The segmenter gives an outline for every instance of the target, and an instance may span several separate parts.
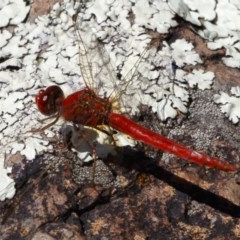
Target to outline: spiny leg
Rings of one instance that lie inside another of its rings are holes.
[[[99,166],[101,166],[101,164],[97,162],[98,152],[98,148],[94,142],[90,138],[91,133],[91,129],[89,130],[90,132],[89,133],[84,131],[83,132],[82,125],[74,125],[75,130],[77,134],[77,138],[76,143],[78,142],[79,149],[82,145],[80,141],[80,145],[79,143],[80,137],[84,142],[84,144],[87,144],[87,147],[90,148],[92,156],[93,163],[92,166],[92,182],[96,184],[98,182],[99,182],[96,178],[96,173]],[[113,136],[113,132],[109,132],[111,131],[107,129],[103,129],[103,128],[98,126],[94,128],[96,129],[103,133],[107,135],[109,143],[112,145],[112,142],[116,147],[116,143]],[[108,174],[115,178],[117,174],[116,173],[109,164],[108,161],[103,161],[107,168],[110,172]],[[73,146],[75,147],[76,151],[78,147],[73,143]]]
[[[92,178],[91,182],[94,184],[96,184],[95,180],[96,168],[97,155],[97,151],[96,146],[89,140],[89,136],[90,132],[89,134],[83,131],[83,127],[82,125],[78,125],[74,124],[73,126],[75,131],[78,133],[78,137],[82,138],[89,147],[91,150],[91,151],[93,158],[92,174]],[[73,145],[74,147],[74,144]]]

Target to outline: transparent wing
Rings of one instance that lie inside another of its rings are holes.
[[[93,89],[101,96],[116,98],[122,112],[126,112],[132,114],[138,112],[139,105],[143,104],[152,108],[153,112],[156,112],[161,120],[165,120],[168,118],[174,118],[179,112],[186,113],[189,100],[188,85],[186,78],[188,73],[180,68],[185,64],[196,63],[200,61],[192,50],[192,47],[182,40],[177,43],[173,43],[169,45],[165,42],[161,42],[162,48],[151,46],[151,37],[147,34],[141,34],[132,38],[131,33],[128,35],[131,30],[124,32],[119,31],[117,23],[99,22],[98,18],[94,16],[88,8],[89,3],[85,3],[85,8],[78,12],[77,29],[78,39],[80,46],[80,61],[81,69],[86,85]],[[179,57],[181,45],[184,51]],[[175,69],[174,62],[179,67]]]
[[[117,88],[116,77],[114,73],[114,69],[111,65],[111,61],[109,55],[107,55],[103,45],[94,32],[100,29],[95,29],[96,27],[94,19],[85,19],[84,15],[86,10],[92,2],[84,1],[80,2],[82,3],[77,2],[77,9],[73,19],[75,23],[76,44],[79,49],[79,61],[81,74],[84,80],[86,87],[88,87],[95,91],[98,95],[103,96],[116,96],[116,94],[113,94],[113,90]]]
[[[93,33],[89,32],[89,28],[85,22],[83,21],[81,12],[84,11],[85,7],[85,3],[78,3],[76,13],[73,17],[73,21],[75,22],[74,26],[75,30],[76,40],[76,44],[79,50],[79,62],[81,74],[85,83],[86,86],[92,89],[93,89],[94,85],[94,79],[92,74],[93,72],[93,58],[92,60],[88,50],[87,47],[89,47],[86,43],[94,43],[91,39],[92,34]]]
[[[139,73],[137,70],[147,51],[147,46],[142,53],[136,55],[130,62],[130,67],[124,77],[121,76],[121,65],[116,66],[112,63],[117,59],[111,54],[111,48],[116,48],[109,42],[99,41],[100,37],[94,33],[94,29],[99,35],[99,29],[95,29],[95,22],[89,18],[89,20],[83,19],[84,13],[86,9],[86,3],[83,3],[77,7],[77,13],[74,20],[75,24],[76,39],[79,49],[79,60],[81,72],[86,86],[94,90],[98,95],[117,99],[119,105],[125,111],[129,111],[128,104],[122,99],[127,99],[123,96],[132,91],[126,90],[133,85],[135,79],[140,77]],[[124,63],[126,52],[122,52],[119,57]]]

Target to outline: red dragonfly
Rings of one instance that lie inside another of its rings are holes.
[[[39,91],[35,99],[39,111],[46,116],[54,116],[56,117],[54,121],[43,128],[45,129],[57,122],[60,117],[63,117],[66,121],[95,128],[101,125],[106,125],[118,131],[128,135],[137,140],[143,142],[160,150],[171,153],[178,157],[197,164],[212,168],[214,168],[225,171],[236,171],[237,167],[234,165],[209,156],[203,153],[198,152],[182,145],[142,126],[130,119],[118,113],[115,113],[116,107],[115,108],[116,98],[106,97],[101,97],[87,84],[87,80],[84,79],[86,86],[85,88],[75,92],[64,98],[64,94],[60,87],[55,85]],[[79,36],[80,62],[89,62],[86,49],[80,34]],[[80,64],[82,74],[83,78],[92,77],[91,68],[87,68]]]

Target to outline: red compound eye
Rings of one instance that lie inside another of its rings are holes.
[[[59,99],[63,99],[64,97],[64,95],[62,89],[58,86],[54,85],[47,88],[45,90],[41,89],[37,95],[36,94],[35,101],[36,103],[39,111],[43,114],[47,116],[49,116],[57,112],[57,100]]]

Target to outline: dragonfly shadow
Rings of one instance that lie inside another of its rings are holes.
[[[167,171],[160,167],[154,167],[156,168],[149,169],[147,172],[153,175],[157,178],[165,182],[173,187],[179,191],[180,191],[190,196],[192,199],[197,201],[208,205],[215,209],[227,214],[233,217],[240,218],[240,206],[237,205],[233,203],[227,199],[209,191],[202,188],[184,179],[179,177],[168,171]]]
[[[136,169],[138,171],[153,175],[156,178],[168,184],[177,190],[183,193],[188,195],[191,199],[196,201],[200,203],[203,203],[211,207],[216,210],[229,215],[235,218],[240,218],[240,206],[237,205],[225,198],[202,188],[197,185],[190,182],[180,177],[161,167],[157,166],[156,161],[152,158],[147,157],[142,153],[137,152],[133,150],[127,150],[129,156],[138,155],[134,160],[131,156],[131,160],[127,161],[134,161],[134,163],[128,164],[128,167]]]

